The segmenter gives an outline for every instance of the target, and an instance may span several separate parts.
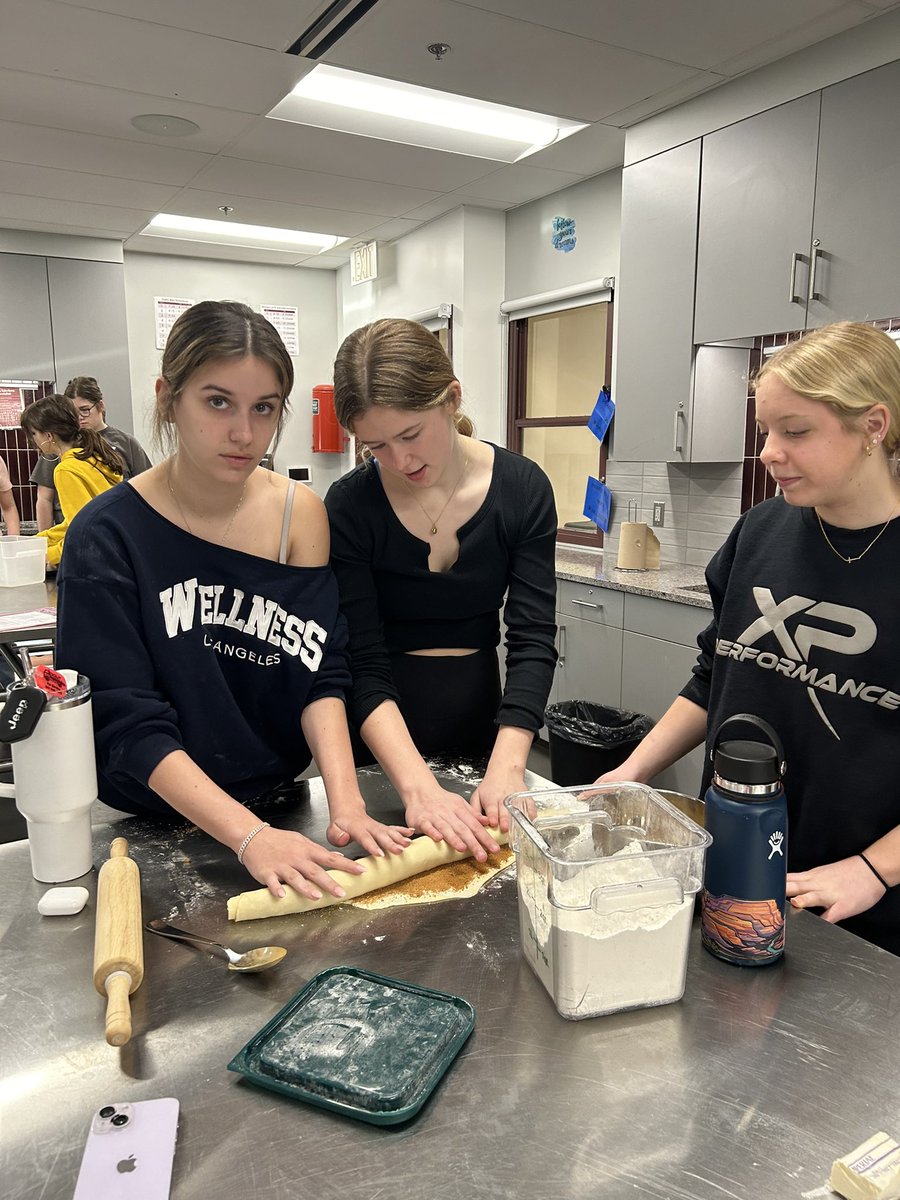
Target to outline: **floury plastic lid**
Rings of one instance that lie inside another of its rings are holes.
[[[409,1119],[419,1111],[474,1028],[475,1014],[471,1006],[459,997],[350,967],[335,967],[319,973],[243,1047],[227,1066],[252,1082],[282,1094],[374,1124],[395,1124]]]

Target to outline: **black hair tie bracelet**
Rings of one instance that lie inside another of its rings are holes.
[[[865,854],[860,852],[858,855],[882,885],[884,887],[885,891],[890,890],[890,886],[879,872],[866,856]]]

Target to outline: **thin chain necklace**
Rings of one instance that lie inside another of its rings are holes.
[[[856,556],[846,556],[837,551],[826,532],[821,518],[817,510],[815,510],[820,529],[827,544],[834,554],[844,562],[850,565],[861,560],[874,546],[886,530],[900,508],[900,501],[898,501],[887,520],[875,536],[861,553]]]
[[[438,524],[454,496],[466,472],[468,465],[468,458],[466,455],[463,467],[446,501],[436,518],[432,518],[418,498],[415,490],[404,476],[403,481],[415,501],[430,523],[430,533],[435,536],[438,532]]]
[[[168,489],[174,501],[182,521],[186,529],[191,535],[195,536],[172,483],[172,466],[170,461],[167,476]],[[226,526],[219,539],[222,543],[226,539],[243,502],[246,486],[246,480],[241,494]]]

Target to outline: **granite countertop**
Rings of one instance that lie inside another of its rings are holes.
[[[628,592],[708,609],[712,607],[706,588],[703,568],[684,564],[663,564],[659,570],[626,571],[604,566],[604,555],[602,551],[584,550],[558,544],[556,554],[556,574],[558,579],[595,584],[609,589]]]

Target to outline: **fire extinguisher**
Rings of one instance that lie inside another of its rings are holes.
[[[334,389],[332,385],[316,385],[312,391],[312,451],[317,452],[342,453],[347,439],[337,420],[334,405]]]

